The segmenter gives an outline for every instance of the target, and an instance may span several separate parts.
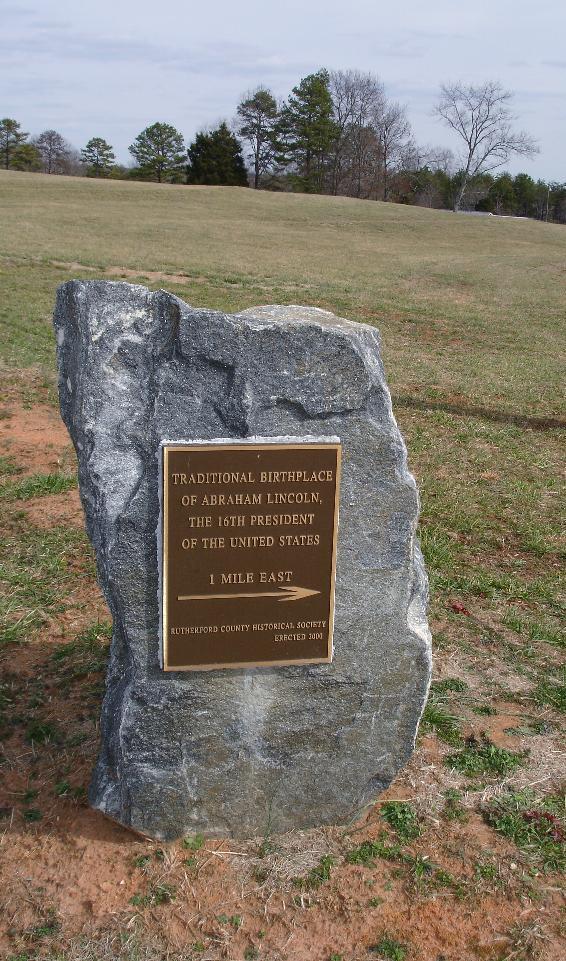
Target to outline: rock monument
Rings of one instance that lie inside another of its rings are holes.
[[[248,837],[351,820],[379,795],[410,756],[429,685],[431,655],[426,613],[427,581],[416,536],[418,496],[385,382],[377,330],[314,308],[267,306],[232,315],[188,306],[173,295],[123,283],[73,281],[59,288],[55,314],[61,411],[77,451],[81,496],[101,584],[113,618],[113,635],[102,716],[102,744],[89,795],[92,806],[139,832],[164,841],[192,833]]]

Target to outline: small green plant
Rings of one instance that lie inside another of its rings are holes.
[[[319,888],[322,884],[330,879],[331,869],[334,864],[334,858],[329,855],[325,855],[321,859],[318,865],[312,868],[306,877],[295,878],[293,882],[295,886],[307,890],[313,890]]]
[[[376,944],[369,947],[368,951],[387,961],[404,961],[407,955],[407,949],[405,945],[388,935],[384,935]]]
[[[563,799],[552,795],[538,800],[530,790],[514,792],[511,791],[497,799],[485,808],[484,813],[487,821],[495,830],[514,841],[517,846],[532,858],[541,863],[546,870],[566,870],[566,824]]]
[[[454,789],[449,789],[444,793],[445,801],[443,812],[443,816],[448,820],[455,820],[464,823],[468,820],[468,813],[465,808],[461,805],[460,801],[462,796],[458,790]]]
[[[78,800],[84,797],[86,793],[85,788],[81,785],[73,787],[67,780],[62,780],[55,785],[54,791],[57,796],[64,797],[75,800]]]
[[[246,948],[244,952],[244,957],[245,961],[253,961],[259,957],[259,951],[255,946],[251,946]]]
[[[483,881],[493,882],[499,879],[499,873],[497,865],[493,862],[485,861],[477,861],[474,872],[476,879]]]
[[[417,815],[413,807],[408,802],[398,801],[385,802],[381,807],[381,816],[390,826],[395,831],[401,842],[407,842],[416,838],[420,835],[421,831]]]
[[[38,789],[27,789],[24,793],[22,800],[23,804],[28,804],[32,801],[36,799],[39,793]]]
[[[0,455],[0,475],[7,476],[13,476],[22,473],[23,469],[11,456]]]
[[[258,856],[261,858],[268,856],[275,851],[275,846],[269,837],[265,837],[259,846],[258,851]]]
[[[112,629],[110,624],[98,622],[84,631],[71,641],[58,646],[52,655],[52,660],[62,681],[69,682],[84,678],[88,675],[101,672],[105,669],[108,657],[109,643]]]
[[[459,722],[455,715],[448,712],[437,699],[433,693],[430,694],[421,719],[421,729],[425,731],[432,731],[443,741],[453,746],[457,746],[461,744],[462,740]]]
[[[510,774],[518,767],[523,764],[528,752],[516,752],[496,746],[485,737],[480,741],[473,737],[468,739],[466,747],[460,751],[449,755],[444,759],[445,763],[467,777],[489,776]]]
[[[54,912],[50,912],[48,918],[41,924],[34,927],[31,932],[33,938],[41,939],[54,936],[59,929],[60,925],[54,915]]]
[[[380,897],[376,896],[377,897],[372,897],[368,902],[369,907],[375,908],[381,905],[382,904],[384,899]]]
[[[394,861],[402,857],[402,848],[400,844],[388,844],[386,840],[387,834],[383,833],[377,841],[367,841],[363,842],[358,846],[347,852],[345,858],[348,863],[355,864],[359,864],[369,867],[375,866],[375,859],[379,857],[385,860]]]
[[[343,955],[335,952],[333,952],[329,957],[328,961],[343,961]]]
[[[221,914],[217,916],[218,922],[222,924],[229,924],[237,930],[241,927],[243,923],[243,919],[240,915],[236,915],[228,916],[225,914]]]
[[[151,892],[152,900],[152,904],[159,905],[169,903],[175,899],[175,889],[173,886],[166,883],[159,883],[152,888]]]
[[[199,850],[203,847],[204,841],[204,836],[201,834],[197,834],[193,836],[188,836],[183,839],[182,843],[184,848],[190,850],[195,851]]]
[[[151,855],[147,854],[142,854],[144,855],[139,855],[134,858],[134,866],[140,869],[144,868],[151,863]]]
[[[48,722],[42,722],[34,719],[28,726],[26,732],[26,740],[31,743],[46,744],[52,742],[56,742],[60,741],[60,734],[56,726]]]
[[[534,736],[551,733],[554,729],[554,725],[550,723],[545,719],[527,719],[522,724],[504,729],[504,733],[508,734],[524,736]]]
[[[41,811],[38,809],[31,808],[24,811],[23,816],[26,821],[31,822],[36,822],[42,819],[43,816]]]
[[[454,887],[456,882],[453,876],[447,871],[441,868],[435,868],[433,874],[434,884],[438,887]]]
[[[539,683],[533,693],[533,698],[537,704],[544,706],[548,706],[561,713],[566,713],[566,683],[548,679]]]
[[[434,870],[434,866],[431,862],[428,856],[417,855],[417,856],[411,859],[411,868],[414,881],[419,882],[433,874]]]
[[[497,713],[496,709],[489,705],[485,704],[483,705],[479,705],[472,707],[473,713],[479,716],[495,716]]]
[[[192,944],[192,950],[197,953],[204,953],[205,949],[205,945],[202,941],[198,941]]]
[[[135,906],[143,908],[151,906],[156,906],[169,903],[175,899],[175,888],[169,884],[163,883],[158,883],[150,888],[147,894],[138,893],[132,896],[130,903]]]
[[[468,689],[468,684],[460,678],[447,678],[433,682],[431,685],[431,690],[436,694],[442,694],[448,692],[455,692],[460,693]]]

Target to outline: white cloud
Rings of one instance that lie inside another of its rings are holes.
[[[271,86],[277,97],[285,97],[302,76],[322,66],[368,70],[379,73],[393,97],[406,101],[415,132],[420,142],[451,145],[449,133],[432,118],[432,107],[440,82],[450,79],[498,79],[516,92],[515,105],[520,123],[541,140],[541,155],[526,168],[536,176],[566,180],[566,134],[563,37],[566,33],[566,5],[563,0],[539,0],[535,8],[526,0],[477,0],[469,6],[449,0],[408,0],[400,7],[363,0],[287,0],[285,7],[249,0],[243,6],[224,0],[205,5],[185,0],[161,0],[156,10],[155,0],[100,0],[94,5],[78,5],[75,0],[43,0],[25,5],[0,0],[0,114],[17,117],[27,131],[55,127],[80,147],[93,134],[110,137],[121,159],[128,160],[127,148],[142,127],[159,118],[175,124],[189,140],[199,127],[233,115],[240,94],[261,82]]]

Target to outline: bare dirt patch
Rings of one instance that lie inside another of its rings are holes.
[[[120,279],[144,279],[153,282],[166,282],[184,285],[198,283],[207,283],[207,278],[203,276],[182,274],[172,274],[161,271],[143,270],[138,270],[115,265],[108,266],[101,268],[89,266],[75,262],[50,261],[52,266],[72,272],[91,272],[109,277],[116,277]]]
[[[65,492],[44,497],[33,498],[25,503],[25,511],[30,521],[34,526],[44,529],[48,529],[54,526],[63,525],[81,529],[84,525],[84,516],[78,489],[73,489]]]
[[[58,412],[52,407],[38,405],[28,409],[19,404],[11,404],[3,409],[3,415],[0,421],[0,452],[18,461],[22,476],[56,471],[69,464],[74,456],[69,436]]]

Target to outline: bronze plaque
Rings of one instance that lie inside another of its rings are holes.
[[[266,443],[164,444],[162,448],[162,581],[161,585],[163,670],[169,671],[318,663],[331,661],[337,524],[341,449],[338,443]]]

